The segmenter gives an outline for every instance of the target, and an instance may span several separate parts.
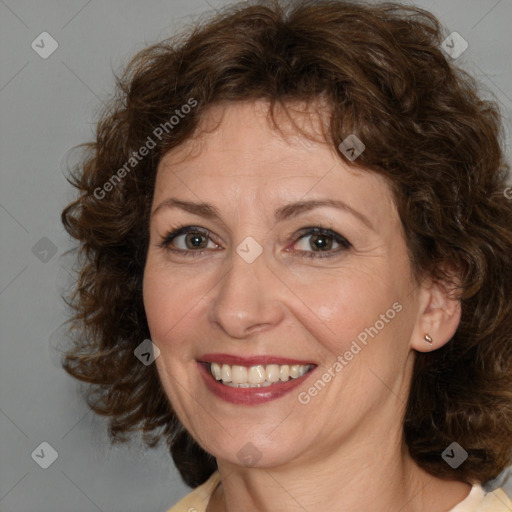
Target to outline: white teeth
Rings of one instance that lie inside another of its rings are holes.
[[[285,382],[291,379],[300,377],[307,373],[312,367],[312,365],[279,365],[275,364],[263,365],[257,365],[249,367],[234,365],[210,363],[210,372],[215,379],[231,387],[241,387],[245,388],[252,387],[266,387],[279,381]]]
[[[222,378],[222,371],[219,365],[215,363],[212,363],[210,370],[212,374],[216,380],[221,380]]]
[[[237,365],[233,365],[232,368],[231,376],[232,378],[232,382],[236,384],[240,384],[247,383],[247,376],[248,372],[246,367]]]
[[[249,368],[248,373],[247,379],[249,384],[259,384],[263,383],[266,379],[266,371],[264,366],[258,365],[260,366],[253,366]]]
[[[268,382],[273,383],[274,383],[280,380],[280,369],[279,365],[276,364],[266,365],[266,370],[267,378]]]
[[[222,380],[225,382],[231,382],[231,366],[229,365],[224,364],[222,366],[220,379],[214,376],[217,380]],[[212,363],[212,367],[214,364],[218,367],[217,363]]]
[[[291,364],[289,374],[290,372],[290,377],[295,378],[297,378],[299,375],[299,365],[292,365]]]

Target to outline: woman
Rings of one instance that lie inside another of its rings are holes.
[[[496,105],[479,99],[472,79],[448,62],[438,21],[424,10],[392,4],[372,5],[338,1],[307,1],[282,4],[235,5],[177,39],[163,42],[138,53],[119,82],[120,94],[98,124],[97,138],[72,181],[81,195],[62,212],[64,226],[81,243],[82,266],[72,303],[75,309],[72,327],[80,330],[62,365],[73,376],[94,385],[88,399],[95,412],[109,416],[112,441],[139,429],[150,447],[163,437],[186,484],[196,489],[170,511],[241,511],[509,511],[512,505],[502,489],[486,493],[481,484],[498,476],[509,465],[512,445],[512,206],[505,194],[508,167],[499,144],[500,118]]]

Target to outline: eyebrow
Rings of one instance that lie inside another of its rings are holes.
[[[354,209],[342,201],[331,199],[301,201],[284,205],[278,208],[275,212],[274,216],[276,221],[279,222],[295,217],[319,207],[334,207],[350,213],[370,229],[375,231],[374,227],[367,217],[360,212]],[[221,216],[217,208],[210,204],[205,202],[197,203],[181,200],[174,198],[168,198],[161,202],[151,213],[151,217],[164,208],[178,208],[193,214],[207,218],[222,221]]]

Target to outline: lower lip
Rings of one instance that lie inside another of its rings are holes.
[[[198,362],[198,367],[207,387],[213,394],[227,402],[235,404],[250,405],[256,405],[277,399],[289,393],[307,379],[314,371],[316,367],[311,370],[302,376],[288,381],[274,384],[266,387],[254,388],[238,388],[227,386],[214,379],[206,363]]]

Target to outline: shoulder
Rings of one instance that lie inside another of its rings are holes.
[[[486,493],[480,500],[479,490],[483,495],[483,490],[479,487],[470,493],[472,494],[465,500],[449,512],[490,512],[512,512],[512,501],[507,495],[501,487],[492,492]],[[218,470],[212,474],[208,480],[188,494],[170,509],[166,512],[205,512],[209,500],[220,481],[220,476]],[[470,502],[470,497],[479,501],[478,507],[472,508],[471,506],[475,501]]]
[[[207,506],[210,498],[220,481],[220,475],[218,471],[215,471],[208,480],[196,488],[171,508],[167,512],[205,512]]]
[[[480,484],[474,484],[468,496],[456,506],[448,512],[512,512],[512,502],[502,488],[499,488],[491,492],[486,493]]]
[[[512,512],[512,501],[507,495],[502,488],[499,488],[494,491],[487,493],[484,498],[480,507],[475,512]]]

